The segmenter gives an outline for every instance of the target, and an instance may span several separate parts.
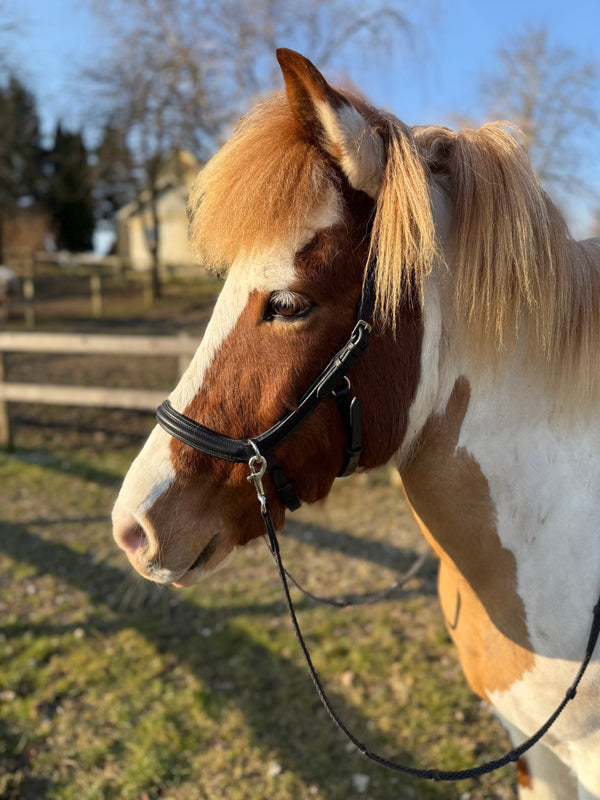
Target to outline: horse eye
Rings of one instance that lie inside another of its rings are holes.
[[[311,310],[313,306],[312,302],[304,296],[295,292],[289,291],[280,291],[272,294],[266,309],[264,317],[265,321],[270,321],[276,318],[293,319],[306,316]]]

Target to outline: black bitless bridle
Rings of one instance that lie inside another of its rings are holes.
[[[600,633],[600,599],[593,611],[593,620],[583,660],[575,678],[558,707],[537,732],[502,757],[472,768],[452,771],[414,768],[385,758],[370,750],[347,727],[337,714],[322,685],[300,628],[292,601],[288,581],[289,574],[283,564],[278,541],[268,507],[262,479],[268,469],[281,501],[292,511],[299,507],[300,502],[292,484],[277,460],[274,449],[297,429],[325,398],[334,396],[346,433],[346,451],[338,476],[347,476],[357,468],[362,450],[361,408],[359,398],[351,396],[351,384],[347,374],[369,344],[371,329],[369,321],[373,308],[373,288],[369,270],[357,314],[357,321],[346,344],[337,352],[298,401],[297,408],[287,414],[266,431],[250,439],[234,439],[202,426],[174,409],[167,399],[159,406],[156,413],[158,422],[167,433],[196,450],[216,458],[235,463],[247,463],[250,471],[248,480],[254,484],[271,551],[279,573],[293,627],[318,695],[327,712],[349,741],[365,756],[381,766],[415,777],[435,781],[456,781],[482,776],[519,759],[541,739],[573,698],[590,661]]]
[[[281,501],[289,510],[294,511],[301,505],[292,484],[275,456],[275,448],[291,435],[324,399],[332,396],[336,399],[337,405],[346,434],[346,447],[343,463],[338,473],[339,477],[350,475],[358,465],[362,451],[362,429],[360,399],[351,395],[351,383],[347,376],[354,364],[367,347],[370,339],[371,327],[368,321],[373,307],[373,289],[369,280],[361,298],[356,323],[348,341],[329,362],[299,400],[296,409],[289,412],[266,431],[251,439],[235,439],[216,432],[197,423],[174,409],[167,399],[158,408],[156,414],[159,423],[167,433],[193,448],[210,456],[235,463],[248,463],[254,474],[260,472],[260,479],[268,469]]]

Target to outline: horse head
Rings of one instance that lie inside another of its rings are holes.
[[[375,286],[372,344],[348,376],[363,409],[364,449],[358,466],[368,469],[407,452],[432,413],[442,414],[457,380],[468,387],[484,374],[478,366],[507,359],[521,336],[528,358],[539,357],[570,394],[595,396],[598,386],[585,389],[582,376],[599,375],[593,364],[597,331],[595,306],[580,275],[594,276],[595,246],[574,245],[562,219],[535,179],[524,150],[502,122],[456,133],[436,125],[410,129],[400,121],[331,86],[307,59],[287,49],[277,52],[287,91],[260,105],[242,119],[232,137],[199,174],[188,201],[192,252],[203,266],[228,275],[204,337],[189,368],[169,399],[175,411],[218,433],[239,440],[252,440],[289,412],[352,331],[368,270]],[[156,428],[129,471],[114,510],[114,536],[141,574],[162,582],[189,582],[213,570],[237,547],[262,534],[260,515],[245,465],[229,463],[192,448]],[[345,432],[331,397],[274,450],[300,501],[313,502],[326,496],[345,456]],[[276,527],[282,528],[285,509],[267,476],[266,492]]]
[[[310,62],[292,51],[278,51],[287,92],[261,105],[243,119],[230,140],[200,173],[189,199],[190,240],[198,260],[210,269],[226,272],[226,280],[197,353],[170,399],[173,408],[214,431],[239,439],[254,438],[296,406],[298,399],[349,335],[355,321],[373,241],[374,218],[386,170],[389,120],[358,99],[332,88]],[[263,534],[259,508],[246,465],[228,463],[192,449],[156,427],[129,470],[114,509],[114,536],[136,569],[151,580],[186,585],[213,571],[238,547]],[[402,445],[419,377],[422,328],[420,306],[416,292],[407,279],[396,326],[375,325],[369,349],[350,373],[353,394],[361,400],[364,445],[359,468],[368,468],[384,462]],[[313,502],[326,496],[339,470],[344,453],[346,435],[333,398],[327,398],[275,452],[300,501]],[[267,474],[264,486],[276,528],[283,527],[285,509]]]

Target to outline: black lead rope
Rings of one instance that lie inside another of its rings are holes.
[[[451,782],[478,777],[515,762],[538,742],[551,727],[569,702],[575,697],[577,690],[593,654],[600,632],[600,599],[593,611],[593,620],[584,658],[575,679],[558,707],[539,730],[518,746],[514,748],[502,757],[472,768],[452,771],[411,767],[383,757],[372,751],[350,731],[334,709],[325,691],[319,675],[314,667],[310,653],[300,628],[294,608],[275,530],[263,495],[258,497],[261,503],[261,513],[268,537],[270,549],[278,570],[283,587],[289,613],[296,636],[309,670],[310,675],[322,704],[335,724],[352,744],[364,755],[372,761],[386,768],[418,778],[437,782],[444,781]],[[249,479],[254,480],[254,472]]]
[[[366,605],[373,605],[385,599],[408,583],[413,577],[417,575],[428,559],[431,551],[427,549],[417,558],[408,570],[391,584],[380,591],[369,593],[365,595],[350,595],[334,598],[317,595],[304,588],[285,567],[284,570],[286,577],[301,593],[314,602],[339,608],[345,608]],[[272,552],[272,548],[270,544],[266,544]]]
[[[333,357],[298,401],[297,406],[266,431],[251,439],[234,439],[202,426],[176,410],[166,400],[157,410],[157,420],[166,432],[191,447],[213,457],[236,463],[247,462],[250,469],[248,480],[254,482],[271,551],[281,579],[292,624],[320,700],[334,722],[352,744],[369,759],[383,767],[416,777],[436,781],[456,781],[481,776],[516,761],[542,738],[576,694],[580,682],[592,657],[600,632],[600,599],[594,609],[594,616],[584,658],[576,677],[559,706],[547,721],[535,734],[501,758],[473,768],[455,771],[425,770],[403,765],[372,752],[354,736],[337,714],[327,696],[299,626],[290,594],[286,571],[283,565],[278,542],[267,505],[262,479],[268,468],[281,501],[292,510],[300,504],[291,483],[274,456],[274,448],[294,432],[325,398],[335,396],[347,436],[346,451],[339,475],[348,475],[359,462],[362,439],[359,401],[351,397],[347,374],[368,345],[371,327],[367,321],[373,308],[374,296],[372,270],[368,268],[355,326],[348,341]]]

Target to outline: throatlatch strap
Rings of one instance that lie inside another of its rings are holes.
[[[281,466],[274,454],[271,452],[267,457],[268,470],[278,495],[283,504],[291,511],[298,509],[301,504],[291,481]]]
[[[362,452],[362,424],[360,399],[350,395],[350,383],[347,379],[342,385],[333,391],[346,435],[346,448],[343,464],[336,477],[347,477],[355,471],[359,463]]]

